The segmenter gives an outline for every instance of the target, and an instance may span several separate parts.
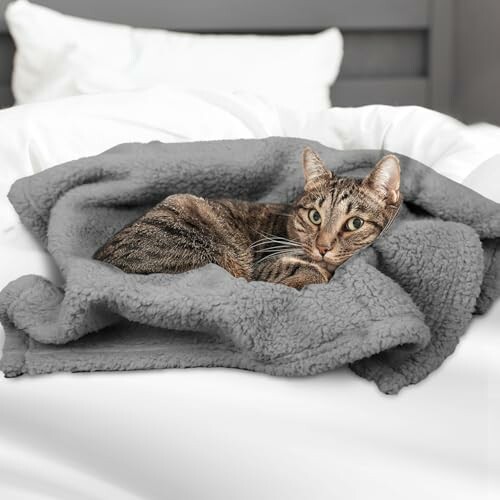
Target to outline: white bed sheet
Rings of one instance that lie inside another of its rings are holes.
[[[229,369],[203,369],[91,374],[55,374],[36,378],[0,379],[0,498],[10,499],[222,499],[388,499],[472,499],[500,498],[500,462],[498,422],[500,415],[500,302],[485,316],[475,320],[456,351],[436,373],[417,386],[406,389],[396,397],[382,396],[374,385],[356,377],[346,369],[310,378],[280,378]],[[412,142],[399,143],[395,119],[410,111],[416,128],[434,116],[424,110],[400,109],[396,118],[381,106],[357,110],[333,109],[323,115],[294,116],[279,124],[288,135],[302,135],[339,147],[385,147],[425,159],[439,170],[454,164],[464,167],[457,175],[462,181],[493,155],[468,143],[460,124],[448,122],[451,129],[439,141],[421,131],[421,144],[430,146],[412,153]],[[49,258],[21,225],[15,221],[2,229],[0,249],[0,287],[22,274],[37,273],[57,281],[57,272]],[[363,125],[366,133],[350,136]],[[491,197],[500,197],[497,189]]]
[[[475,320],[456,351],[436,373],[417,386],[406,389],[396,397],[383,396],[374,386],[344,369],[316,377],[287,379],[228,369],[202,369],[120,373],[66,374],[0,380],[0,499],[190,499],[350,499],[381,498],[479,500],[500,497],[500,467],[498,422],[500,415],[500,335],[500,302],[485,316]],[[0,250],[1,273],[0,286],[24,273],[37,273],[57,281],[57,272],[48,256],[19,223],[6,234]]]

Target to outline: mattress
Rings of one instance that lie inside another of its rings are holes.
[[[500,460],[498,424],[500,413],[500,335],[500,302],[486,316],[476,318],[454,354],[428,379],[394,397],[382,395],[374,386],[345,369],[314,377],[280,378],[232,369],[195,369],[115,373],[63,374],[0,380],[0,499],[190,499],[347,499],[366,498],[443,499],[500,498]],[[360,124],[376,123],[393,111],[379,109],[377,118],[371,110],[335,110],[335,119],[329,114],[288,118],[282,129],[286,134],[309,136],[334,146],[344,137],[349,137],[349,127],[358,127],[358,141],[355,146],[346,139],[344,147],[363,147],[364,142],[398,150],[388,127],[376,128],[378,139],[360,132]],[[0,261],[0,286],[25,273],[37,273],[57,282],[59,277],[50,259],[14,217],[1,228]],[[444,171],[452,166],[437,149],[435,153]],[[458,158],[465,166],[468,152],[460,152]],[[488,171],[475,184],[487,185]],[[339,131],[338,116],[346,118],[343,130]],[[459,175],[464,183],[472,170]]]

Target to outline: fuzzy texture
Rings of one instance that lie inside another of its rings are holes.
[[[125,272],[137,274],[177,273],[199,268],[210,263],[217,264],[235,277],[284,284],[300,289],[307,285],[327,283],[335,269],[357,252],[371,244],[394,219],[401,205],[399,160],[393,155],[389,155],[380,161],[366,179],[336,176],[310,148],[305,148],[303,158],[305,181],[304,191],[293,204],[260,203],[225,199],[213,200],[187,194],[171,195],[133,222],[122,229],[97,250],[92,258],[111,264]]]
[[[337,151],[303,139],[273,138],[258,140],[222,141],[168,145],[159,143],[121,145],[95,157],[70,162],[16,182],[8,195],[22,220],[49,250],[65,279],[64,290],[38,276],[25,276],[9,284],[0,294],[0,318],[7,334],[1,366],[6,376],[67,371],[120,370],[178,367],[215,366],[235,367],[280,375],[310,375],[350,363],[356,373],[375,382],[384,393],[397,393],[402,387],[422,380],[451,354],[475,313],[485,312],[500,293],[500,206],[443,177],[415,161],[401,156],[401,191],[405,202],[395,223],[381,238],[339,267],[329,283],[308,286],[299,291],[283,285],[235,278],[216,264],[178,274],[131,275],[90,257],[109,237],[169,195],[181,192],[212,198],[229,197],[269,203],[290,203],[303,187],[301,156],[304,146],[312,146],[337,174],[365,177],[384,153],[379,151]]]

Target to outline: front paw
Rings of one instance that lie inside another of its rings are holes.
[[[336,268],[337,267],[326,263],[319,263],[313,262],[309,264],[316,269],[324,278],[326,283],[330,280],[333,275]]]
[[[328,283],[332,276],[332,273],[328,271],[325,267],[314,263],[304,261],[300,270],[293,275],[279,281],[281,283],[299,290],[308,285],[317,284],[324,284]]]

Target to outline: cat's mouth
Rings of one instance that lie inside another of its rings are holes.
[[[323,255],[316,249],[309,253],[309,255],[312,260],[318,264],[330,270],[330,268],[334,269],[340,265],[348,259],[348,256],[340,256],[336,255],[331,252],[327,252],[327,253]]]
[[[346,255],[345,252],[338,253],[337,249],[330,249],[325,253],[321,253],[318,248],[314,245],[304,245],[303,249],[305,253],[312,261],[330,271],[337,268],[339,266],[349,258],[349,255]]]
[[[332,273],[339,267],[340,263],[336,262],[330,262],[328,261],[324,258],[320,256],[320,258],[318,259],[312,259],[317,265],[326,270],[330,273]]]
[[[316,263],[320,265],[325,268],[327,268],[331,266],[337,267],[339,264],[335,258],[334,256],[328,255],[328,253],[324,255],[322,255],[317,251],[310,253],[310,255],[311,259]]]

